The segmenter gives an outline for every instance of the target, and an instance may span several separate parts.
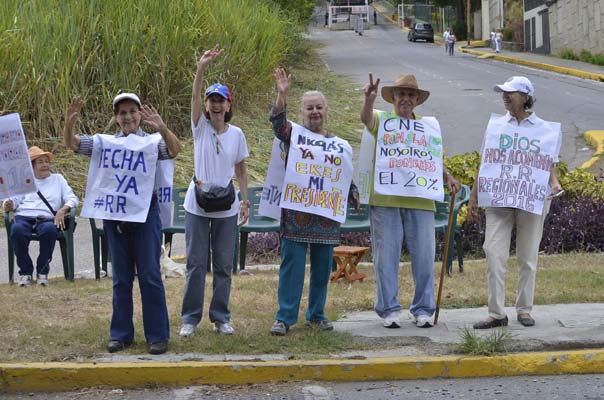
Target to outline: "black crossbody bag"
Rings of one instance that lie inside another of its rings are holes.
[[[40,191],[36,191],[38,195],[48,208],[51,212],[52,214],[56,216],[56,212],[44,196]],[[64,217],[64,225],[66,229],[69,225],[70,221],[70,216],[69,214]],[[74,220],[74,231],[77,226],[77,222],[78,221]]]

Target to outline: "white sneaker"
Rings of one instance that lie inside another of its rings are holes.
[[[32,282],[32,276],[30,275],[21,275],[19,281],[19,286],[22,287],[26,287],[31,286]]]
[[[38,274],[37,277],[37,285],[42,286],[48,286],[49,281],[48,280],[48,275],[44,274]]]
[[[223,335],[233,335],[235,332],[234,328],[231,326],[229,322],[222,323],[220,322],[216,322],[215,321],[213,330],[218,332]]]
[[[196,329],[196,326],[192,324],[183,324],[179,333],[180,336],[183,337],[188,337],[193,336],[194,333]]]
[[[413,316],[413,322],[420,328],[429,328],[434,326],[433,320],[433,316],[425,315],[414,316],[416,315]]]
[[[384,318],[383,326],[387,328],[400,328],[401,325],[400,320],[400,315],[399,311],[395,311],[390,313]]]

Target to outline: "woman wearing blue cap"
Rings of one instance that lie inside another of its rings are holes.
[[[549,209],[551,198],[559,195],[563,192],[556,175],[555,164],[558,160],[562,137],[561,124],[542,120],[531,110],[535,102],[534,88],[528,77],[514,76],[501,85],[494,86],[494,91],[502,94],[503,105],[508,112],[504,115],[492,114],[487,127],[481,151],[482,159],[479,171],[474,183],[468,206],[468,218],[474,221],[477,217],[477,206],[485,206],[486,223],[484,247],[487,264],[488,302],[488,318],[473,325],[475,329],[488,329],[508,325],[509,321],[505,311],[505,276],[510,247],[512,230],[516,225],[516,252],[518,267],[518,286],[515,308],[519,324],[526,327],[535,326],[535,321],[530,314],[533,308],[538,253],[543,230],[544,221]]]
[[[237,236],[238,214],[240,223],[245,223],[248,217],[247,176],[245,160],[249,155],[246,139],[241,129],[229,123],[232,117],[232,98],[229,89],[220,83],[216,83],[207,88],[202,101],[202,87],[205,68],[223,52],[215,47],[203,53],[198,62],[192,91],[191,108],[191,121],[194,143],[195,176],[189,186],[185,199],[185,234],[187,258],[186,283],[181,312],[182,324],[180,335],[184,337],[192,336],[201,320],[202,316],[209,246],[212,252],[213,294],[209,310],[209,317],[214,330],[224,335],[231,335],[235,332],[230,322],[229,300],[231,285],[231,275]],[[242,198],[241,204],[237,200],[232,180],[236,174]]]
[[[157,195],[153,193],[150,198],[146,219],[143,223],[104,219],[103,224],[111,258],[113,286],[113,311],[110,328],[110,340],[107,347],[109,352],[121,351],[134,341],[133,306],[132,292],[134,277],[136,272],[141,294],[145,337],[151,354],[161,354],[166,352],[169,338],[169,323],[164,288],[160,271],[161,225]],[[160,135],[157,147],[157,160],[175,158],[181,149],[180,141],[167,126],[154,108],[146,105],[142,105],[138,95],[131,93],[121,93],[114,98],[112,102],[115,120],[121,130],[113,136],[117,139],[134,135],[150,140],[152,136],[142,130],[140,126],[142,121]],[[79,118],[82,102],[77,96],[69,106],[63,132],[65,145],[79,154],[93,157],[93,151],[103,151],[102,139],[87,135],[74,135],[74,127]],[[125,142],[121,144],[127,151]],[[153,175],[149,179],[156,179]]]

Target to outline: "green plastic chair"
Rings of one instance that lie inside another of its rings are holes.
[[[184,208],[184,202],[187,190],[187,188],[173,188],[172,196],[173,208],[172,224],[169,226],[162,229],[162,232],[164,236],[164,244],[170,243],[170,255],[172,248],[172,243],[173,235],[177,233],[185,234],[185,218],[186,212]]]
[[[74,242],[73,235],[75,227],[75,209],[70,209],[70,221],[66,230],[60,231],[57,237],[57,241],[59,241],[61,252],[65,279],[69,281],[74,281]],[[8,253],[9,275],[9,283],[14,284],[14,272],[15,256],[10,233],[13,220],[9,217],[9,213],[5,213],[4,218],[7,235]],[[38,237],[34,232],[31,239],[33,241],[39,241]]]
[[[462,185],[461,190],[456,194],[453,215],[453,221],[454,225],[451,231],[449,242],[446,267],[446,271],[449,275],[452,271],[452,264],[454,243],[457,247],[457,255],[459,268],[459,272],[463,272],[463,257],[462,234],[461,227],[457,223],[457,218],[460,208],[469,201],[470,189],[467,185]],[[435,225],[436,232],[441,232],[446,235],[448,220],[450,195],[447,193],[443,202],[436,202]]]
[[[239,227],[239,233],[240,237],[239,244],[239,263],[241,271],[245,269],[245,262],[248,238],[249,233],[256,232],[279,232],[280,228],[280,222],[273,219],[259,215],[258,210],[262,193],[262,187],[248,187],[248,200],[250,201],[249,218],[247,223]]]
[[[102,264],[102,270],[105,271],[105,276],[107,276],[107,263],[110,262],[107,242],[105,237],[104,232],[102,225],[98,227],[94,218],[89,218],[91,228],[92,236],[93,251],[95,274],[95,279],[98,280],[100,279],[101,262]]]
[[[347,217],[345,222],[341,225],[340,230],[341,233],[356,232],[370,232],[369,206],[365,204],[361,204],[360,209],[360,213],[357,213],[353,205],[348,204]]]

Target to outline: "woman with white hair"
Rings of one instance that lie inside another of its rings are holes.
[[[542,235],[544,221],[548,212],[551,198],[563,192],[556,175],[555,164],[558,160],[562,137],[560,124],[542,120],[531,110],[535,102],[534,87],[528,78],[515,75],[502,84],[494,87],[495,92],[501,93],[504,107],[508,112],[504,115],[492,115],[487,127],[481,151],[482,162],[472,190],[468,206],[468,217],[471,221],[477,218],[477,205],[485,206],[486,222],[484,247],[487,264],[488,302],[489,317],[485,320],[474,324],[474,329],[487,329],[508,325],[508,318],[505,311],[505,275],[510,248],[512,229],[516,225],[516,252],[519,271],[517,298],[515,305],[518,323],[526,327],[535,325],[535,321],[530,314],[533,306],[538,253]]]
[[[279,308],[270,331],[273,335],[284,336],[297,321],[304,283],[307,249],[310,248],[310,281],[305,325],[309,327],[313,326],[325,331],[333,330],[333,325],[325,315],[324,310],[327,297],[327,288],[333,260],[333,248],[340,242],[340,223],[321,215],[315,214],[309,207],[309,213],[281,207],[281,263],[279,271],[278,304]],[[324,142],[322,138],[337,140],[339,145],[349,147],[347,142],[335,136],[327,127],[327,105],[324,95],[317,91],[308,91],[302,96],[301,107],[302,126],[288,121],[286,108],[287,96],[291,83],[291,77],[281,68],[277,68],[274,73],[277,92],[277,98],[269,117],[275,136],[286,146],[286,170],[296,171],[295,163],[288,163],[291,146],[295,143],[295,137],[302,134],[319,135],[319,141]],[[359,194],[355,185],[351,182],[348,194],[348,201],[355,205],[356,211],[360,210]],[[314,162],[320,164],[324,158],[317,156]]]

